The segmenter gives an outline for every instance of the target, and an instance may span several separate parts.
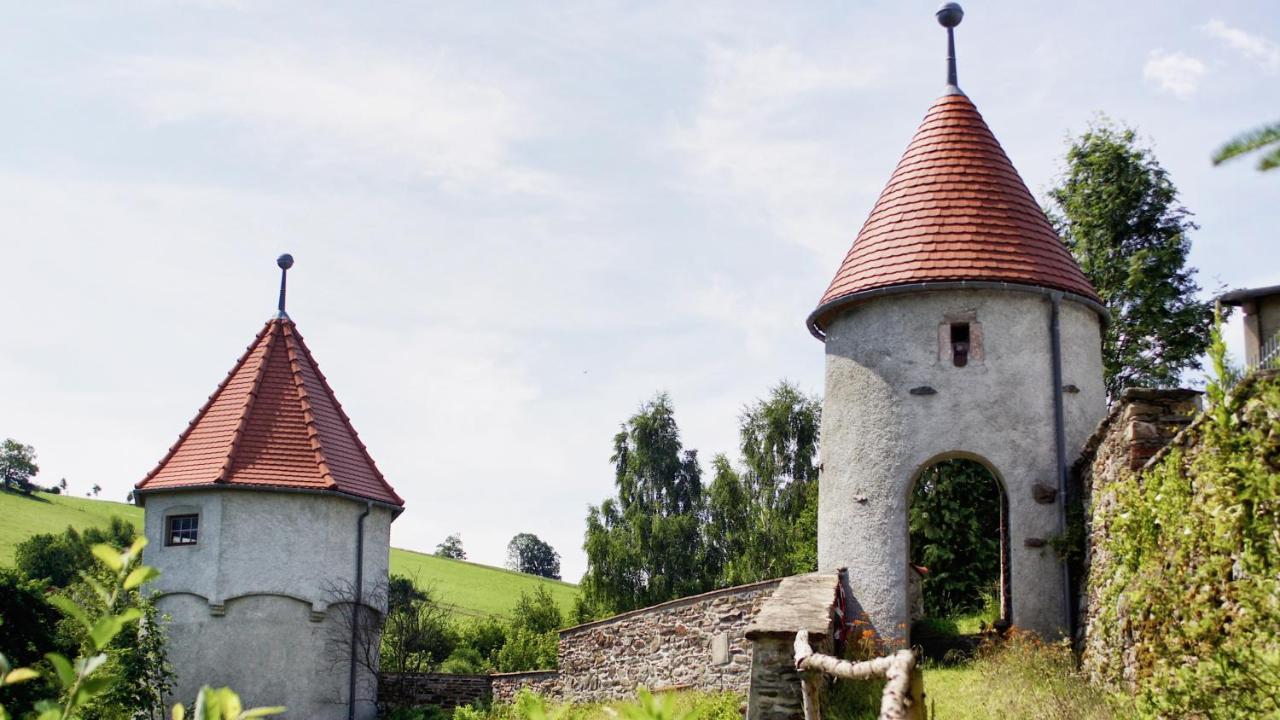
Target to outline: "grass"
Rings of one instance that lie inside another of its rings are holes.
[[[521,592],[530,592],[539,585],[546,586],[568,617],[578,591],[575,585],[536,577],[499,568],[444,558],[392,547],[390,555],[390,572],[414,578],[419,586],[432,588],[458,617],[475,617],[487,615],[507,616]],[[111,501],[43,493],[26,495],[0,490],[0,566],[12,566],[15,546],[30,536],[39,533],[60,533],[69,526],[81,529],[96,526],[105,527],[113,516],[125,518],[141,531],[144,510],[133,505]]]
[[[511,704],[497,704],[480,708],[463,707],[453,713],[453,720],[741,720],[745,699],[736,693],[719,693],[689,690],[665,691],[650,694],[647,690],[641,689],[634,698],[600,703],[549,703],[536,695],[523,690]]]
[[[392,547],[390,561],[392,573],[414,578],[417,585],[431,588],[438,594],[441,601],[450,606],[456,616],[508,615],[522,591],[530,593],[541,584],[548,589],[567,619],[578,593],[578,586],[500,568],[440,557]]]
[[[952,665],[926,664],[924,668],[925,700],[931,720],[1000,720],[1006,718],[1033,718],[1037,720],[1121,720],[1134,716],[1133,707],[1127,700],[1090,685],[1077,671],[1071,651],[1065,645],[1045,643],[1030,635],[1016,632],[1000,644],[984,646],[974,660]],[[849,683],[842,681],[829,701],[827,715],[834,720],[869,720],[877,717],[879,694],[882,684],[863,683],[858,692],[839,688]]]
[[[25,495],[8,491],[0,491],[0,551],[0,565],[9,566],[13,564],[15,546],[33,534],[62,532],[69,526],[79,529],[107,526],[112,516],[125,518],[141,531],[143,516],[142,509],[129,504],[95,499],[40,493]]]

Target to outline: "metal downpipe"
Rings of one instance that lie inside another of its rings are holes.
[[[1050,329],[1053,389],[1054,422],[1058,499],[1058,537],[1063,538],[1066,532],[1067,521],[1068,483],[1062,360],[1060,310],[1063,292],[1051,291],[1049,295],[1051,307]],[[1070,638],[1073,628],[1071,606],[1070,569],[1064,559],[1061,563],[1063,628]]]
[[[357,523],[356,543],[357,547],[355,571],[354,595],[351,613],[350,657],[347,720],[355,720],[356,702],[357,668],[357,649],[359,629],[360,609],[363,602],[362,598],[364,539],[364,521],[370,513],[373,505],[372,501],[367,501],[364,511],[358,516]]]

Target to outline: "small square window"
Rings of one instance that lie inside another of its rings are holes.
[[[199,514],[189,514],[185,515],[175,515],[166,517],[166,538],[165,542],[167,546],[196,544],[198,539],[199,519]]]

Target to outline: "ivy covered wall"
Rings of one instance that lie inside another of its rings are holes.
[[[1280,481],[1280,376],[1273,372],[1250,376],[1226,393],[1220,385],[1209,386],[1207,409],[1186,423],[1195,406],[1190,398],[1173,395],[1122,398],[1088,448],[1081,475],[1086,495],[1089,544],[1083,596],[1083,665],[1095,681],[1134,692],[1145,717],[1273,717],[1280,712]]]

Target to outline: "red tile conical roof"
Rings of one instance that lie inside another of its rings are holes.
[[[292,321],[283,315],[269,321],[156,468],[134,487],[140,492],[197,487],[242,487],[336,492],[403,507],[403,502],[378,470],[311,355]]]
[[[1095,291],[1047,219],[970,99],[958,91],[943,96],[931,107],[815,311],[808,318],[809,329],[819,339],[825,336],[825,327],[840,308],[886,289],[930,283],[992,282],[1063,290],[1096,305],[1100,302]]]

